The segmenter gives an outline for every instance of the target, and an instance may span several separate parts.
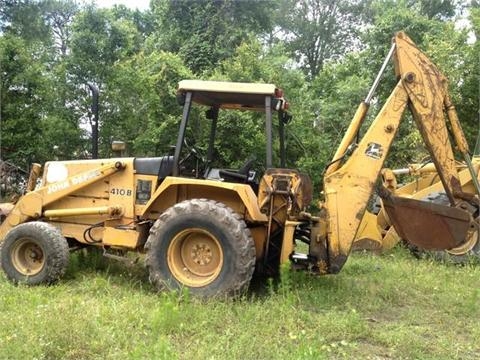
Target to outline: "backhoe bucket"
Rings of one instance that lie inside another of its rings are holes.
[[[389,195],[383,199],[383,205],[395,229],[401,238],[423,249],[428,249],[445,250],[454,248],[464,243],[471,224],[471,217],[469,213],[460,209],[428,202]]]

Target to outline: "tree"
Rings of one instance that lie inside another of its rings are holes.
[[[137,156],[147,156],[164,155],[168,153],[171,145],[175,145],[177,131],[182,109],[176,102],[176,90],[179,81],[193,76],[178,55],[162,51],[148,53],[143,51],[130,58],[116,64],[112,70],[113,76],[107,87],[104,97],[104,101],[109,104],[108,121],[103,122],[102,135],[104,139],[122,140],[126,142],[128,152]]]
[[[3,32],[18,36],[20,38],[26,41],[46,41],[50,40],[50,30],[44,19],[44,12],[43,3],[32,0],[0,0],[0,28]]]
[[[64,0],[60,1],[56,0],[48,0],[44,2],[46,24],[47,23],[49,25],[52,33],[55,44],[61,56],[66,57],[71,35],[71,26],[74,16],[78,13],[79,9],[77,3],[73,0]]]
[[[407,3],[409,7],[417,7],[419,12],[425,16],[430,19],[434,19],[445,20],[450,19],[454,16],[457,9],[461,4],[461,1],[443,0],[411,0]]]
[[[41,147],[41,122],[42,114],[40,110],[44,95],[48,86],[45,79],[40,75],[46,71],[41,62],[35,61],[31,55],[34,49],[23,40],[13,35],[5,35],[0,38],[0,60],[2,77],[0,98],[1,124],[1,158],[10,161],[26,169],[29,161],[33,160]]]
[[[388,51],[392,36],[398,31],[405,31],[412,39],[431,59],[446,76],[449,80],[451,96],[458,105],[459,90],[463,81],[462,76],[463,59],[465,52],[466,33],[456,30],[452,18],[447,18],[449,5],[454,3],[450,1],[442,2],[443,6],[433,7],[427,7],[428,1],[415,4],[409,1],[376,0],[372,3],[371,12],[372,25],[362,36],[362,40],[366,47],[361,68],[368,69],[370,78],[373,79]],[[391,155],[386,165],[393,167],[424,160],[429,157],[412,118],[407,115],[400,127],[399,132],[391,150]],[[393,64],[389,66],[377,92],[374,106],[380,106],[384,103],[394,87],[397,80],[393,75]],[[434,8],[438,12],[432,12]],[[422,12],[431,9],[426,13]]]
[[[480,154],[480,142],[478,137],[480,130],[480,43],[478,40],[480,37],[480,3],[472,2],[472,6],[469,10],[469,18],[471,25],[471,34],[474,40],[466,46],[466,51],[462,53],[463,62],[461,69],[462,70],[459,94],[456,106],[462,124],[466,123],[468,125],[464,127],[470,144],[470,148],[476,155]]]
[[[70,106],[76,109],[85,125],[91,118],[90,108],[91,100],[89,91],[85,87],[87,82],[95,84],[100,90],[100,140],[102,144],[100,149],[104,149],[104,154],[108,149],[111,139],[105,136],[102,130],[102,126],[111,127],[109,123],[112,119],[111,113],[117,104],[108,102],[108,94],[109,84],[115,76],[115,64],[130,58],[140,51],[142,44],[142,37],[134,23],[122,12],[118,12],[118,9],[99,9],[89,6],[76,16],[72,26],[71,53],[67,58],[66,69],[69,76],[67,82],[71,83],[74,88],[71,93],[75,95]]]
[[[177,53],[182,57],[187,65],[193,72],[198,74],[213,69],[222,61],[232,56],[236,47],[252,33],[258,34],[271,30],[271,19],[270,12],[275,6],[275,2],[271,0],[257,1],[213,0],[177,0],[173,1],[163,0],[152,1],[152,6],[157,22],[157,29],[154,36],[157,48]]]
[[[282,0],[277,21],[281,31],[278,34],[279,40],[286,42],[287,48],[311,79],[315,78],[321,71],[326,61],[341,58],[349,51],[353,50],[357,44],[358,31],[363,22],[361,12],[364,2],[348,0]]]
[[[291,66],[291,62],[287,56],[282,45],[277,45],[271,48],[264,48],[259,40],[252,36],[238,47],[232,57],[223,61],[211,75],[211,80],[225,80],[241,82],[257,82],[272,83],[282,88],[285,92],[287,99],[293,104],[298,104],[302,95],[301,90],[305,80],[302,72]],[[217,132],[216,143],[217,154],[216,165],[220,167],[240,167],[245,161],[253,156],[257,159],[257,168],[264,166],[266,157],[265,150],[265,117],[263,113],[232,111],[228,112],[224,111],[220,115]],[[296,122],[286,126],[287,149],[287,164],[294,167],[302,155],[294,130],[296,126]],[[274,118],[274,164],[279,165],[279,158],[278,143],[276,139],[278,119]],[[301,107],[296,107],[293,111],[295,117],[295,109],[300,111]],[[233,138],[231,134],[237,135]],[[208,128],[203,130],[208,132]]]
[[[138,32],[134,24],[130,21],[122,18],[116,20],[110,10],[106,9],[97,9],[92,7],[88,7],[76,17],[73,26],[73,33],[71,42],[72,50],[72,55],[69,61],[69,68],[70,72],[77,79],[78,83],[84,83],[87,81],[93,81],[101,86],[106,80],[113,64],[134,54],[140,49],[141,41]]]

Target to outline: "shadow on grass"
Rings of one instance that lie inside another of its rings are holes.
[[[126,263],[121,261],[105,258],[101,248],[89,247],[71,254],[69,266],[63,280],[70,282],[74,282],[82,278],[89,277],[93,279],[97,276],[107,279],[117,286],[123,287],[134,290],[138,290],[153,294],[158,292],[153,285],[150,284],[148,277],[148,271],[144,265],[144,261],[141,255],[135,253],[127,254],[128,258],[132,260],[132,263]],[[278,293],[283,293],[295,289],[301,292],[308,288],[312,289],[312,283],[320,279],[320,277],[311,275],[298,271],[291,271],[287,265],[277,275],[269,276],[257,273],[255,273],[251,281],[248,291],[243,298],[250,300],[262,300]],[[133,262],[140,256],[139,260],[135,264]]]
[[[263,300],[277,296],[285,298],[294,296],[299,301],[311,301],[310,297],[314,296],[317,300],[325,296],[331,296],[337,294],[344,294],[351,288],[347,280],[344,275],[317,275],[303,271],[290,270],[289,264],[285,264],[277,275],[273,276],[268,276],[260,274],[255,274],[252,280],[247,296],[248,300]]]

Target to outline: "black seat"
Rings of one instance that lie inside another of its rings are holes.
[[[228,181],[240,182],[244,183],[248,183],[250,174],[250,170],[251,170],[254,164],[256,159],[254,158],[249,158],[240,169],[236,170],[225,170],[223,169],[219,170],[219,175],[223,178]]]
[[[157,175],[161,179],[173,174],[173,170],[174,156],[162,156],[164,157],[146,158],[134,158],[134,168],[138,174],[147,175]]]

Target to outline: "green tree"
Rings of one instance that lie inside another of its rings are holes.
[[[26,41],[36,41],[41,40],[46,41],[50,41],[50,31],[49,27],[45,22],[44,3],[32,0],[0,0],[0,28],[2,32],[11,34],[19,37]]]
[[[462,124],[466,123],[467,127],[464,126],[470,145],[470,149],[478,155],[480,152],[480,143],[477,138],[480,131],[480,43],[478,40],[480,37],[480,3],[476,2],[472,2],[472,6],[469,10],[469,18],[471,25],[471,41],[466,47],[466,51],[462,53],[462,64],[461,68],[462,72],[461,81],[458,85],[460,90],[456,106]],[[473,148],[476,143],[476,149]]]
[[[139,50],[141,43],[137,29],[131,21],[122,18],[118,19],[114,18],[111,10],[105,9],[97,9],[93,7],[88,7],[76,17],[73,26],[73,32],[71,42],[71,47],[72,55],[69,60],[69,71],[76,79],[78,83],[84,83],[87,81],[93,81],[102,86],[106,81],[114,63],[133,55]]]
[[[1,157],[6,160],[10,160],[18,166],[27,167],[30,160],[35,159],[42,145],[41,132],[41,121],[43,113],[39,111],[48,86],[45,79],[40,75],[46,71],[41,62],[33,60],[31,54],[34,49],[23,40],[16,36],[8,34],[0,37],[0,62],[2,78],[0,99],[1,123]]]
[[[72,26],[71,52],[66,61],[67,80],[73,88],[71,92],[74,97],[71,104],[76,110],[81,120],[83,128],[89,128],[89,123],[93,117],[90,112],[91,98],[90,93],[86,86],[87,82],[95,84],[100,89],[100,149],[104,149],[103,155],[107,151],[111,138],[101,129],[113,127],[110,123],[113,119],[112,112],[117,104],[109,102],[109,84],[116,76],[115,72],[116,64],[132,57],[140,51],[143,41],[142,37],[133,21],[118,9],[98,9],[88,6],[76,16]]]
[[[154,0],[151,5],[157,22],[157,28],[154,35],[155,47],[179,54],[184,60],[187,65],[193,72],[198,74],[214,68],[223,60],[233,55],[236,47],[252,33],[259,34],[271,30],[271,11],[275,6],[275,2],[270,0],[258,1],[212,0],[177,0],[173,1],[163,0]]]
[[[465,53],[466,33],[456,29],[449,9],[455,6],[454,2],[448,0],[437,6],[428,6],[428,1],[413,3],[409,1],[377,0],[372,3],[371,9],[373,25],[362,36],[362,40],[366,47],[362,68],[369,69],[371,79],[373,79],[387,53],[392,36],[398,31],[405,31],[412,39],[429,57],[449,79],[450,92],[454,101],[458,104],[460,84],[464,81],[462,77],[463,58]],[[412,119],[408,114],[401,125],[397,139],[394,143],[387,165],[391,167],[400,166],[428,159],[428,153]],[[397,80],[393,77],[393,65],[389,65],[377,93],[376,102],[378,107],[384,103],[394,87]],[[379,109],[374,107],[371,112],[375,113]]]
[[[53,39],[58,52],[62,57],[66,57],[71,35],[71,26],[74,16],[78,13],[79,9],[77,3],[72,0],[64,0],[60,1],[56,0],[47,0],[43,2],[44,14],[46,24],[49,25],[51,35]]]
[[[128,153],[138,156],[145,156],[164,155],[168,153],[170,146],[175,145],[182,108],[176,102],[176,90],[179,81],[193,76],[178,55],[161,51],[155,51],[151,53],[141,52],[132,57],[116,64],[113,69],[113,77],[109,83],[105,93],[105,102],[109,104],[109,119],[103,123],[102,132],[104,138],[126,141]]]
[[[70,23],[76,8],[73,3],[49,0],[41,2],[27,1],[17,1],[5,2],[6,6],[2,10],[3,33],[0,37],[1,48],[2,86],[1,102],[2,126],[2,158],[8,159],[21,166],[26,166],[33,161],[41,162],[54,158],[67,158],[76,153],[80,153],[82,148],[81,131],[78,127],[78,122],[68,107],[70,101],[68,95],[71,89],[67,88],[63,60],[66,52]]]
[[[277,22],[280,28],[278,35],[279,39],[287,44],[287,48],[309,77],[314,79],[322,69],[326,61],[340,59],[357,45],[358,31],[363,24],[362,11],[365,1],[357,0],[303,0],[299,1],[293,0],[282,0],[278,13],[278,18]]]
[[[305,79],[301,71],[293,66],[292,62],[286,55],[285,48],[281,44],[270,48],[263,47],[259,40],[252,36],[235,50],[234,56],[223,61],[217,69],[211,75],[212,80],[225,80],[243,82],[257,82],[272,83],[283,89],[288,100],[293,104],[298,104],[302,96],[301,92]],[[252,156],[256,157],[258,169],[264,166],[266,157],[265,150],[265,117],[263,113],[259,114],[250,112],[233,111],[229,112],[224,111],[219,119],[216,143],[218,166],[224,166],[239,167]],[[303,149],[301,143],[296,136],[295,129],[298,124],[294,121],[286,126],[287,150],[287,165],[295,167],[299,158],[303,156]],[[279,156],[277,136],[278,130],[278,119],[274,117],[274,165],[279,166]],[[301,110],[301,107],[293,106],[292,111],[295,117],[296,112]],[[231,134],[237,135],[233,138]]]

